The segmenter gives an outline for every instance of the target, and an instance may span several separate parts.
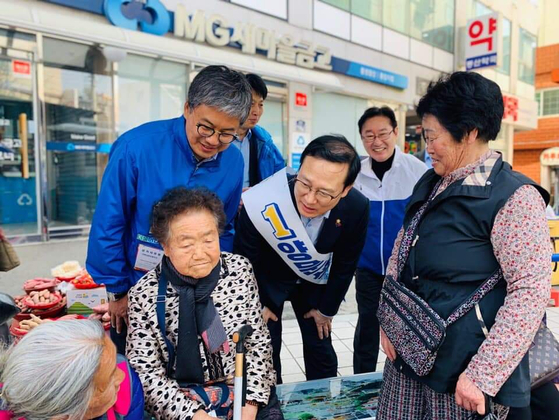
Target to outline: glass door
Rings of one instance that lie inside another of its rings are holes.
[[[0,226],[8,237],[39,234],[38,199],[38,188],[35,153],[36,149],[35,127],[33,107],[35,70],[31,54],[6,50],[10,55],[0,55],[0,190],[1,194],[0,217]]]

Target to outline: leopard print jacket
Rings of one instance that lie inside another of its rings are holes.
[[[222,352],[218,353],[224,374],[228,377],[233,377],[235,368],[235,346],[232,339],[234,333],[244,324],[249,324],[254,328],[254,332],[246,341],[247,387],[247,399],[267,405],[271,387],[275,385],[276,375],[272,365],[272,350],[270,334],[263,320],[257,285],[251,264],[245,257],[228,253],[221,253],[222,267],[218,283],[212,294],[212,299],[221,319],[229,340],[230,352],[226,354]],[[143,276],[129,292],[129,323],[126,354],[131,365],[139,375],[144,389],[146,409],[157,419],[191,419],[197,410],[204,408],[201,404],[188,398],[175,380],[168,377],[166,373],[168,354],[164,340],[158,325],[156,310],[156,304],[160,266]],[[177,347],[179,296],[170,283],[167,288],[166,307],[166,328],[167,336],[173,345]],[[209,372],[212,368],[204,350],[202,340],[199,336],[202,363],[206,382],[210,379]]]

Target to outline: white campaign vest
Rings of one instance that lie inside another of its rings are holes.
[[[284,261],[300,278],[316,284],[327,284],[332,260],[332,253],[326,254],[318,253],[304,227],[292,201],[288,184],[286,169],[285,168],[243,193],[242,198],[247,214],[257,230],[274,250],[281,256]]]

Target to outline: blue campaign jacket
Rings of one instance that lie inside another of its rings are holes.
[[[220,241],[222,251],[232,251],[234,231],[233,221],[237,213],[242,187],[244,162],[240,151],[234,147],[229,147],[213,159],[197,162],[188,143],[185,130],[185,117],[147,123],[125,133],[117,139],[111,150],[109,162],[105,171],[90,232],[86,267],[96,282],[105,284],[108,291],[115,293],[127,292],[146,272],[134,269],[139,244],[161,248],[150,234],[150,215],[153,206],[167,190],[177,186],[195,187],[204,186],[215,192],[223,202],[227,218],[227,224]]]
[[[253,186],[277,172],[285,167],[285,162],[280,152],[274,143],[269,132],[257,125],[252,130],[251,142],[256,140],[256,144],[258,167],[258,173],[252,176],[250,186]]]
[[[365,245],[357,268],[366,269],[380,275],[384,275],[386,271],[388,260],[392,253],[392,249],[398,233],[402,226],[406,207],[409,201],[416,183],[427,170],[426,165],[412,155],[405,154],[396,146],[392,167],[384,174],[382,183],[371,168],[370,157],[363,159],[361,171],[356,180],[354,187],[367,197],[370,201],[370,214]]]

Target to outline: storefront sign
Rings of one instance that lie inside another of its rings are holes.
[[[507,93],[503,95],[504,108],[503,121],[504,122],[508,123],[517,128],[524,129],[533,129],[537,128],[537,101],[531,100],[515,96]]]
[[[229,46],[240,48],[243,53],[249,54],[264,53],[268,58],[280,62],[310,69],[316,68],[326,70],[332,70],[330,62],[331,58],[329,48],[317,46],[310,42],[302,40],[296,41],[292,35],[284,34],[278,38],[274,31],[258,27],[250,23],[239,22],[233,27],[229,27],[227,21],[223,16],[216,14],[207,17],[203,11],[197,10],[189,16],[188,11],[182,4],[178,4],[174,16],[174,27],[173,31],[175,36],[202,43],[206,42],[211,45],[217,47]]]
[[[554,147],[545,150],[541,153],[540,158],[540,163],[545,166],[559,166],[559,147]]]
[[[499,39],[498,17],[498,13],[493,13],[469,20],[466,29],[466,70],[471,70],[485,67],[496,66],[498,63],[498,55],[497,51]]]
[[[400,89],[406,89],[408,85],[408,78],[405,76],[390,72],[366,65],[346,60],[336,57],[332,57],[332,66],[334,72],[341,73],[346,75],[371,81],[377,83]]]
[[[291,134],[290,155],[290,165],[294,170],[298,170],[300,166],[300,160],[302,153],[307,145],[310,143],[310,133],[295,132]]]
[[[68,152],[86,152],[105,153],[109,153],[112,145],[107,143],[93,143],[89,142],[85,143],[63,142],[47,142],[47,150],[51,151]]]
[[[29,194],[25,193],[24,193],[20,195],[20,196],[17,200],[17,204],[20,206],[30,206],[33,204],[33,200]]]
[[[31,63],[26,61],[20,60],[12,60],[12,72],[14,76],[30,78],[31,76]]]
[[[0,161],[15,161],[15,156],[14,152],[12,152],[0,151]]]
[[[170,14],[159,0],[132,1],[128,0],[104,0],[104,13],[113,25],[136,31],[139,25],[142,31],[156,35],[163,35],[169,31],[171,22]]]
[[[183,4],[177,4],[175,12],[167,10],[160,0],[91,0],[87,3],[82,0],[44,0],[48,2],[100,14],[104,14],[113,25],[132,30],[139,30],[156,35],[163,35],[170,31],[177,37],[217,47],[231,47],[240,49],[244,54],[261,54],[271,60],[304,68],[331,71],[404,90],[408,84],[408,77],[332,56],[329,48],[304,40],[298,40],[291,34],[278,35],[272,30],[262,28],[250,23],[240,22],[230,27],[225,17],[215,14],[208,16],[203,11],[197,10],[189,13]]]
[[[298,106],[303,107],[307,107],[307,95],[303,93],[299,92],[295,92],[295,105]]]

